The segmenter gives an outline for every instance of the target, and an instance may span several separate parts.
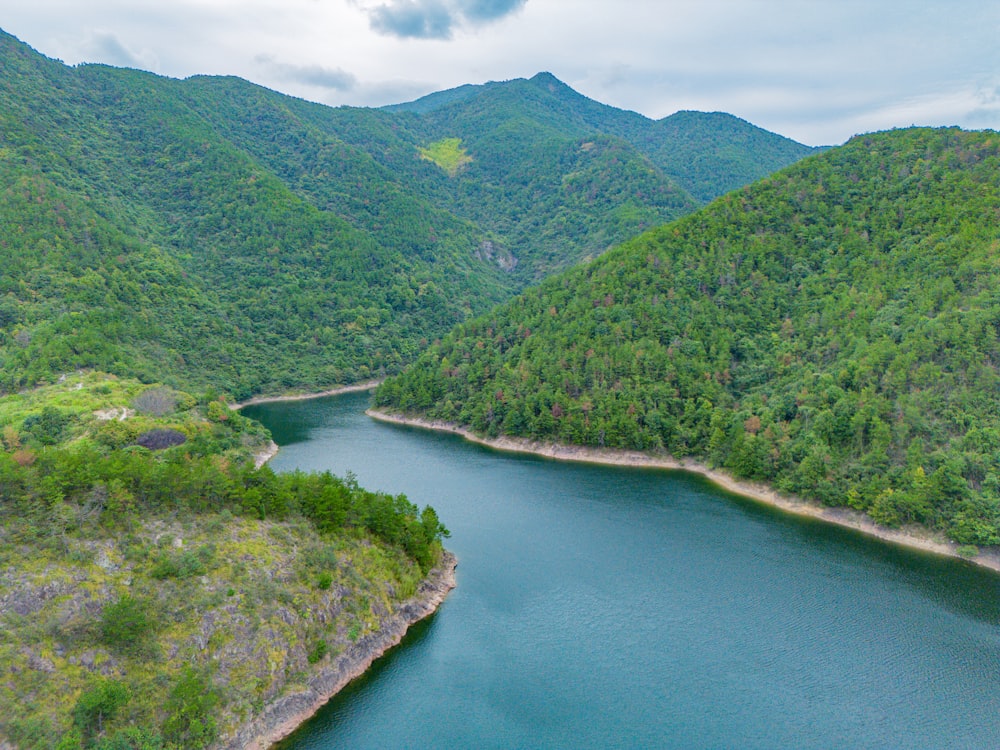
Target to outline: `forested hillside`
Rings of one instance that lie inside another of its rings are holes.
[[[397,371],[435,337],[551,271],[597,254],[639,230],[691,211],[698,203],[626,135],[650,121],[589,101],[548,76],[489,87],[490,96],[455,100],[456,111],[438,107],[422,114],[351,108],[330,108],[277,94],[236,78],[167,79],[133,70],[87,65],[68,68],[0,32],[0,316],[0,390],[22,388],[75,368],[90,367],[181,385],[214,386],[237,397],[348,382]],[[765,142],[785,140],[769,134],[751,148],[766,153]],[[782,164],[809,151],[800,146]]]
[[[1000,135],[992,131],[910,129],[856,137],[844,146],[807,159],[756,185],[731,193],[698,213],[645,234],[589,264],[548,280],[494,312],[458,327],[401,376],[385,383],[376,393],[377,406],[462,423],[485,435],[507,434],[583,445],[628,448],[697,456],[740,477],[769,482],[781,491],[866,511],[882,524],[923,523],[964,544],[993,545],[1000,541]]]
[[[479,182],[457,185],[457,209],[465,215],[486,221],[508,236],[517,236],[517,246],[532,249],[526,260],[534,277],[571,265],[563,260],[568,250],[557,251],[567,227],[572,227],[571,240],[584,243],[584,253],[570,251],[572,262],[600,253],[609,243],[680,215],[729,191],[764,177],[815,150],[762,129],[726,113],[680,112],[657,121],[588,99],[546,72],[530,78],[438,92],[411,103],[385,108],[390,110],[419,112],[435,133],[460,135],[482,159],[469,165],[469,176],[483,174],[482,184],[494,192],[493,200],[484,203]],[[550,207],[534,221],[519,194],[522,185],[530,186],[533,199]],[[537,143],[534,154],[521,168],[511,163],[512,141],[527,146]],[[600,220],[599,207],[606,201],[618,206],[611,223]],[[622,169],[626,170],[617,183],[607,178]],[[535,242],[543,243],[538,252],[533,249]],[[563,174],[562,182],[551,178]]]
[[[17,388],[74,368],[89,367],[222,389],[241,397],[252,393],[351,381],[396,368],[418,351],[422,339],[509,295],[513,287],[502,270],[473,254],[480,232],[412,198],[402,206],[387,199],[383,207],[395,229],[380,231],[352,224],[348,217],[296,190],[196,109],[198,86],[136,72],[88,65],[73,70],[37,55],[7,36],[0,49],[7,73],[0,84],[3,138],[0,203],[3,325],[0,353],[5,388]],[[336,162],[371,166],[371,158],[329,137],[326,146],[349,152]]]

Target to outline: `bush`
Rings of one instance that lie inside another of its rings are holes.
[[[152,577],[162,580],[170,577],[182,579],[206,574],[208,567],[214,557],[214,549],[209,545],[204,545],[196,551],[183,551],[175,554],[163,553],[157,560],[150,572]]]
[[[129,421],[122,421],[114,419],[105,422],[96,430],[95,440],[102,445],[112,449],[117,449],[134,442],[138,436],[138,428]]]
[[[123,654],[130,655],[140,654],[148,650],[153,630],[153,624],[147,613],[148,605],[143,601],[126,594],[116,602],[106,605],[102,613],[100,625],[101,641],[110,648]]]
[[[328,652],[328,643],[323,639],[318,639],[313,645],[307,657],[307,659],[310,664],[314,664],[320,661]]]
[[[213,710],[219,701],[218,693],[205,675],[190,667],[186,667],[179,680],[170,693],[165,706],[167,717],[163,725],[164,740],[180,747],[192,750],[205,747],[215,740],[216,726],[213,716]]]
[[[100,678],[95,684],[81,694],[73,711],[74,725],[79,728],[85,737],[103,733],[104,729],[104,723],[111,720],[118,711],[129,701],[131,694],[127,686],[118,680]]]
[[[21,432],[25,437],[42,445],[55,445],[63,440],[66,428],[70,421],[70,416],[51,406],[46,406],[40,414],[32,415],[26,418],[23,423]]]

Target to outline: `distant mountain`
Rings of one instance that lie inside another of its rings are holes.
[[[1000,133],[911,129],[862,136],[722,198],[694,214],[649,232],[587,265],[554,277],[491,313],[459,326],[399,377],[386,382],[376,393],[377,405],[471,426],[480,433],[696,456],[731,473],[830,505],[848,505],[889,526],[915,522],[943,531],[960,544],[1000,544]]]
[[[540,73],[532,78],[465,86],[428,95],[413,102],[385,107],[390,111],[407,111],[431,116],[437,113],[440,121],[463,117],[463,112],[490,110],[487,103],[509,102],[512,94],[527,116],[548,124],[555,124],[564,133],[580,136],[596,132],[621,138],[640,151],[659,170],[702,204],[725,193],[766,176],[818,150],[762,129],[729,114],[683,111],[655,121],[637,113],[605,105],[581,95],[549,73]]]
[[[759,128],[741,119],[722,112],[709,113],[681,111],[655,122],[656,136],[648,141],[649,157],[662,166],[665,172],[699,201],[705,202],[762,178],[812,153],[825,150],[821,148],[805,149],[802,144]]]
[[[598,254],[637,232],[692,211],[698,204],[649,154],[622,134],[643,129],[645,118],[591,102],[550,76],[442,93],[418,112],[326,107],[279,94],[236,78],[196,77],[183,81],[100,65],[64,66],[0,32],[0,292],[0,391],[45,381],[66,370],[88,367],[191,387],[211,384],[238,397],[352,381],[396,371],[454,324],[486,310],[542,276]]]

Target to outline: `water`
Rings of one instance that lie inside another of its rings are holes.
[[[255,406],[245,412],[267,424],[282,449],[271,465],[277,471],[299,468],[354,472],[363,486],[406,495],[418,505],[433,504],[453,534],[447,545],[459,556],[458,587],[430,620],[412,629],[406,640],[281,746],[288,749],[363,748],[1000,748],[1000,576],[965,563],[887,545],[847,530],[792,516],[728,494],[697,477],[682,473],[587,466],[492,451],[448,435],[375,422],[364,415],[366,393],[329,399]]]

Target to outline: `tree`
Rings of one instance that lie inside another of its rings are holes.
[[[184,750],[194,750],[206,747],[216,738],[216,725],[212,711],[219,701],[219,694],[206,675],[189,666],[183,671],[178,681],[170,692],[164,707],[167,715],[163,725],[164,740]]]
[[[73,711],[74,725],[79,728],[85,739],[103,733],[105,723],[113,719],[115,715],[131,698],[131,692],[125,683],[113,679],[99,678],[94,685],[81,694]]]

